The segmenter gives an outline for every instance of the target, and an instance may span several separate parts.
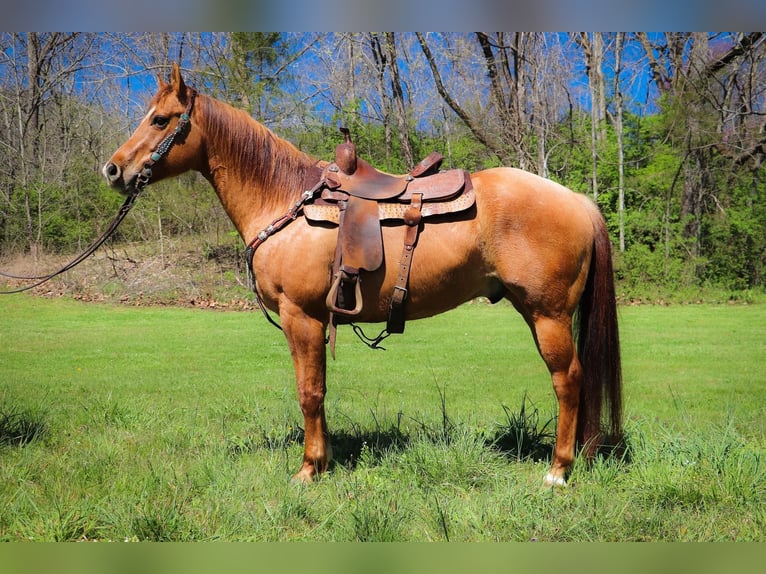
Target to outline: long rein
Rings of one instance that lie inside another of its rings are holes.
[[[196,97],[196,90],[190,89],[190,95],[186,110],[181,115],[174,131],[163,139],[145,163],[143,169],[136,178],[136,183],[133,190],[125,200],[118,212],[103,233],[86,248],[83,252],[60,269],[50,274],[34,276],[24,276],[7,273],[0,271],[0,275],[9,279],[35,281],[33,284],[6,291],[0,291],[0,295],[19,293],[33,289],[70,270],[94,253],[116,230],[126,216],[145,187],[150,183],[152,176],[152,167],[168,153],[175,142],[176,137],[184,131],[190,123],[191,114]]]

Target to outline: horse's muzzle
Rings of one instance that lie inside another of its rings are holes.
[[[112,188],[126,194],[132,193],[135,188],[136,180],[135,176],[128,181],[125,180],[123,168],[111,161],[104,165],[102,172],[108,183]]]
[[[116,164],[112,162],[108,162],[103,168],[102,172],[105,177],[110,185],[114,187],[124,187],[122,179],[122,169]]]

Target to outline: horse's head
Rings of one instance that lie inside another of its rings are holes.
[[[185,85],[177,64],[174,63],[169,84],[159,77],[159,89],[150,102],[148,112],[132,135],[114,154],[103,168],[103,173],[110,185],[124,193],[134,193],[149,183],[177,175],[186,171],[197,168],[200,145],[200,132],[189,119],[192,114],[196,92]]]

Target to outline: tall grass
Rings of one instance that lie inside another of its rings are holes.
[[[467,305],[445,315],[408,325],[406,335],[390,341],[386,352],[368,350],[346,330],[340,332],[337,360],[329,365],[327,409],[336,459],[329,473],[308,488],[288,483],[302,459],[302,427],[288,352],[280,335],[255,314],[97,305],[20,296],[0,301],[0,540],[253,540],[448,541],[764,540],[766,485],[763,358],[765,306],[689,306],[621,308],[626,398],[626,451],[587,462],[577,459],[567,490],[542,488],[555,432],[556,407],[547,373],[525,325],[509,306]]]

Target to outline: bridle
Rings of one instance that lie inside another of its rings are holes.
[[[190,120],[197,92],[193,88],[189,88],[189,99],[186,109],[180,116],[176,128],[158,144],[156,150],[152,152],[149,159],[145,162],[142,170],[136,177],[136,183],[116,215],[102,234],[95,240],[78,256],[57,271],[46,275],[32,276],[19,276],[0,271],[0,276],[12,279],[35,281],[33,284],[7,291],[0,291],[0,295],[18,293],[33,289],[62,274],[76,266],[95,252],[115,231],[126,216],[145,187],[152,181],[152,167],[169,153],[177,138],[190,124]]]
[[[157,147],[155,151],[151,153],[149,160],[145,162],[143,170],[139,173],[136,179],[135,196],[145,187],[150,183],[152,175],[152,167],[169,152],[175,142],[175,138],[182,133],[189,124],[197,93],[193,88],[188,88],[189,94],[189,99],[185,111],[180,115],[179,120],[174,131],[164,138]]]

